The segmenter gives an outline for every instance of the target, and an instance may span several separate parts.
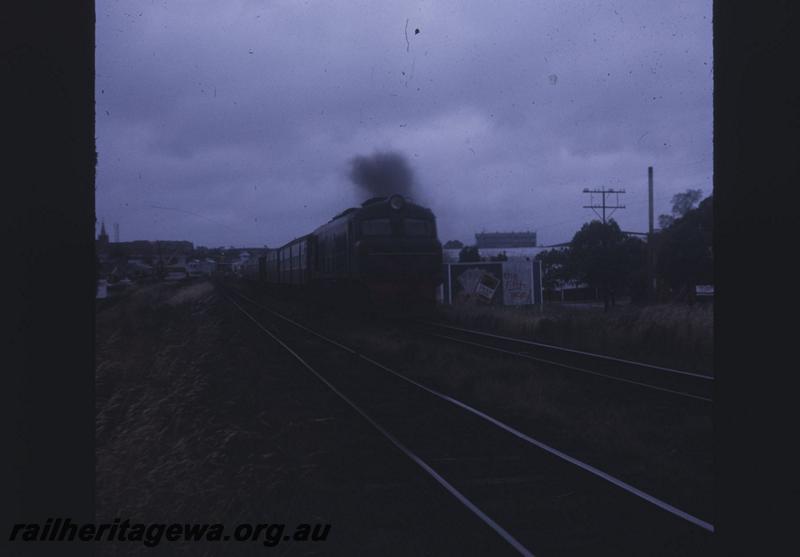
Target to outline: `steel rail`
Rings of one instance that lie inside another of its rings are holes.
[[[714,533],[714,525],[674,506],[629,484],[589,464],[568,455],[550,446],[459,400],[439,392],[416,381],[373,360],[367,356],[297,322],[288,317],[249,298],[241,293],[236,293],[240,296],[258,307],[303,330],[362,359],[367,362],[433,395],[475,415],[487,421],[520,439],[582,469],[671,514],[710,532]]]
[[[646,383],[623,378],[590,370],[551,360],[534,356],[524,353],[514,351],[444,335],[433,333],[426,333],[430,336],[443,339],[484,349],[495,352],[508,354],[517,357],[539,362],[564,368],[578,372],[601,377],[611,380],[635,385],[640,387],[703,401],[710,403],[714,403],[711,398],[657,386]]]
[[[533,557],[533,553],[459,491],[421,458],[403,444],[395,437],[378,423],[360,407],[323,376],[295,351],[272,332],[265,327],[234,300],[226,296],[235,306],[257,326],[268,335],[302,365],[328,387],[397,448],[427,473],[461,503],[522,555],[529,557]],[[272,311],[251,300],[250,301],[267,311]],[[338,346],[344,348],[342,344],[334,343]],[[245,295],[237,294],[246,299]]]
[[[459,331],[478,336],[484,336],[517,343],[540,347],[592,357],[592,358],[605,360],[645,368],[651,369],[662,372],[682,375],[705,380],[714,381],[714,376],[706,374],[696,373],[673,369],[646,363],[633,361],[606,355],[587,352],[555,345],[538,342],[516,337],[511,337],[480,331],[458,327],[441,323],[427,321],[423,321],[422,324]]]

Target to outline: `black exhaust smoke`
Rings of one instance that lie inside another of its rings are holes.
[[[394,194],[399,194],[414,199],[414,179],[413,172],[404,155],[396,152],[377,152],[370,156],[357,156],[350,160],[350,177],[354,184],[368,197],[385,197]]]

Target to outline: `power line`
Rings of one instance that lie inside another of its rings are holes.
[[[590,205],[584,206],[584,208],[590,208],[599,216],[601,216],[603,225],[606,226],[606,213],[607,209],[611,209],[609,216],[614,213],[617,209],[625,208],[625,206],[619,204],[619,195],[625,193],[625,189],[603,188],[595,189],[584,188],[582,192],[590,194]],[[603,292],[604,310],[607,311],[609,306],[609,302],[613,303],[613,290],[611,290],[607,279],[604,278],[602,288]],[[601,239],[603,258],[607,257],[606,234],[602,234]],[[607,201],[607,196],[616,195],[616,205],[610,205]],[[599,205],[594,203],[594,195],[598,193],[601,197],[601,202]],[[596,209],[601,209],[603,214],[597,213]]]
[[[625,189],[602,188],[593,190],[584,187],[583,193],[590,193],[590,205],[584,206],[584,208],[591,208],[596,214],[602,218],[602,223],[606,225],[606,209],[612,209],[611,213],[608,215],[609,217],[618,209],[626,208],[624,205],[619,205],[619,194],[625,194]],[[607,195],[616,195],[616,201],[617,205],[607,205]],[[599,205],[594,204],[594,194],[600,194],[603,202]],[[600,208],[602,211],[602,215],[595,210]]]

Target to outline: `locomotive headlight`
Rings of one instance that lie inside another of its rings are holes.
[[[403,208],[405,204],[405,200],[402,196],[398,195],[391,196],[389,201],[391,207],[395,210],[399,210]]]

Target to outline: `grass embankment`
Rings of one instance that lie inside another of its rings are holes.
[[[606,314],[601,308],[591,307],[587,309],[571,306],[562,307],[550,303],[542,310],[535,308],[485,307],[469,306],[439,308],[438,314],[442,320],[465,327],[526,338],[540,342],[562,346],[696,372],[713,373],[713,307],[700,305],[691,306],[675,304],[640,307],[630,305],[614,307]]]
[[[224,361],[215,321],[202,314],[205,298],[212,296],[210,283],[188,286],[156,285],[139,290],[97,316],[96,377],[96,409],[97,491],[98,515],[117,516],[144,516],[149,520],[179,517],[189,520],[192,513],[199,511],[197,503],[207,504],[210,492],[219,497],[215,506],[221,511],[236,505],[236,492],[218,490],[225,467],[216,466],[232,444],[246,440],[248,433],[230,428],[226,419],[237,402],[233,397],[228,404],[214,393],[220,381],[208,371]],[[243,475],[249,471],[230,467]]]
[[[96,519],[109,522],[118,517],[150,522],[209,522],[264,521],[270,518],[263,502],[280,485],[291,485],[293,477],[303,470],[293,462],[292,450],[284,450],[288,424],[275,421],[274,413],[258,393],[268,391],[269,374],[260,373],[265,366],[236,365],[251,356],[251,361],[258,361],[239,332],[222,313],[210,282],[185,285],[158,284],[140,288],[111,307],[99,310],[96,319]],[[190,554],[215,554],[236,548],[212,546],[211,550],[197,544],[169,544],[169,551]],[[135,543],[104,544],[102,550],[114,554],[139,554],[144,547]]]

